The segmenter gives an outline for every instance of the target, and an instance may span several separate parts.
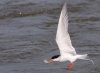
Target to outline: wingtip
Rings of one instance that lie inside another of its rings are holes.
[[[66,8],[67,4],[66,1],[63,6],[63,8]]]

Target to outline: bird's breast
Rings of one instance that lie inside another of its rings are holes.
[[[70,61],[70,62],[74,61],[74,57],[75,58],[73,55],[67,54],[69,55],[65,54],[67,55],[62,55],[60,60],[61,62],[66,61]]]

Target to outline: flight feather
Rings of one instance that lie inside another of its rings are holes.
[[[60,52],[61,55],[71,53],[72,54],[76,54],[76,52],[73,46],[72,45],[70,37],[68,31],[68,15],[66,5],[66,3],[65,3],[62,9],[60,16],[57,30],[56,37],[56,41],[59,48]]]

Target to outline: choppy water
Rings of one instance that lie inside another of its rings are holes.
[[[50,57],[51,56],[56,54],[54,53],[59,53],[55,40],[56,29],[61,9],[64,2],[63,0],[0,0],[0,73],[64,73],[68,72],[69,73],[66,69],[66,64],[69,64],[67,63],[57,63],[49,65],[43,63],[43,60]],[[74,67],[71,72],[74,73],[100,73],[100,63],[99,65],[100,59],[100,7],[100,1],[98,0],[69,0],[71,1],[67,1],[68,6],[69,24],[69,33],[70,33],[73,45],[76,49],[78,53],[88,53],[91,59],[93,59],[96,65],[92,65],[90,62],[86,61],[77,61],[74,66]]]

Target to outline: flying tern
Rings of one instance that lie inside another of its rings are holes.
[[[56,42],[60,51],[60,55],[56,55],[47,60],[44,60],[45,63],[52,63],[57,61],[61,62],[68,61],[71,63],[68,65],[68,70],[69,70],[73,67],[73,63],[78,59],[88,60],[92,61],[93,64],[93,61],[88,58],[88,54],[82,54],[84,55],[78,54],[76,53],[75,49],[72,45],[69,33],[68,32],[68,15],[66,6],[66,2],[63,6],[60,16],[59,20],[58,25],[56,36]]]

